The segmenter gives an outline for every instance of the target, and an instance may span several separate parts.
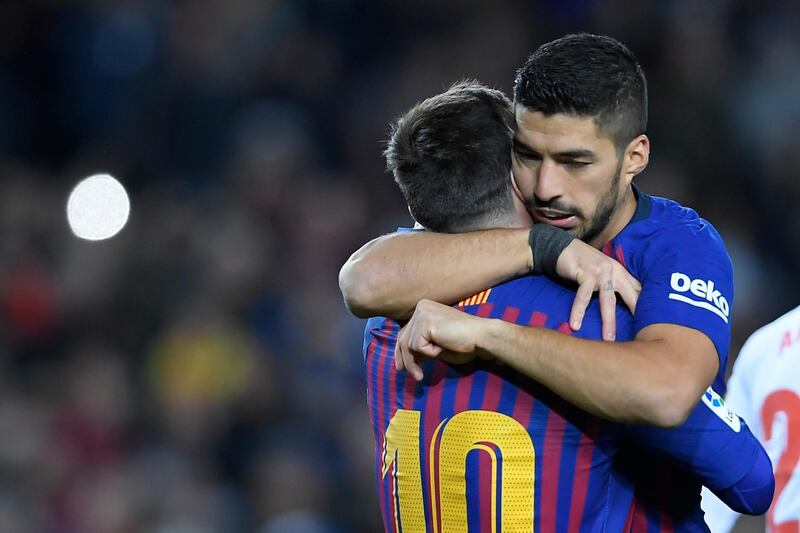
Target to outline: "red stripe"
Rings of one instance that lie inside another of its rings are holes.
[[[589,480],[592,464],[592,456],[594,449],[594,444],[597,433],[597,428],[595,423],[590,423],[585,434],[581,436],[578,453],[576,460],[575,472],[573,480],[573,495],[570,508],[569,527],[569,533],[575,533],[579,532],[585,509],[586,496],[588,491]]]
[[[453,413],[456,414],[467,410],[474,373],[472,371],[470,374],[459,379],[457,383],[453,406]]]
[[[494,304],[489,303],[485,303],[479,305],[476,312],[476,316],[481,317],[486,317],[490,316]]]
[[[389,400],[391,403],[389,410],[389,421],[393,417],[399,407],[399,398],[397,394],[397,372],[396,367],[391,359],[388,361],[389,367],[388,377],[389,383]]]
[[[427,443],[431,437],[436,427],[441,420],[441,404],[445,381],[444,378],[447,371],[447,365],[437,360],[431,373],[431,377],[426,390],[426,396],[427,400],[424,407],[424,414],[425,422],[424,429]]]
[[[522,388],[518,388],[517,391],[512,417],[525,427],[528,428],[535,401],[535,398],[528,392]]]
[[[473,452],[479,454],[479,471],[478,475],[480,510],[480,532],[488,532],[492,531],[491,517],[492,515],[492,488],[491,484],[492,468],[492,460],[489,454],[481,449]]]
[[[434,449],[433,460],[430,475],[433,476],[435,489],[435,494],[440,495],[441,493],[439,470],[440,448],[443,430],[439,432],[439,433],[435,441],[431,441],[431,445]],[[436,507],[436,522],[437,522],[435,530],[440,531],[442,530],[441,497],[437,497],[433,503]]]
[[[547,319],[547,314],[537,311],[533,311],[529,324],[529,325],[539,327],[544,327],[546,323]]]
[[[535,402],[535,397],[524,388],[517,388],[517,393],[515,397],[512,417],[526,428],[529,428]],[[530,320],[529,324],[535,326],[542,326],[546,322],[547,316],[539,312],[534,312]],[[502,318],[505,320],[516,322],[517,321],[520,310],[516,308],[507,308]]]
[[[391,420],[398,408],[399,398],[396,391],[397,371],[392,358],[385,357],[389,366],[388,370],[389,390],[389,400],[391,403],[389,410],[388,419]],[[393,490],[390,499],[390,506],[389,511],[392,522],[394,524],[394,518],[397,514],[395,495]],[[394,488],[395,484],[394,473],[399,465],[395,464],[392,470],[388,475],[392,475],[390,486]],[[387,349],[387,357],[388,355],[388,347]],[[396,343],[393,344],[396,348]]]
[[[557,327],[558,331],[564,334],[572,336],[573,335],[573,331],[569,324],[565,322],[563,322]]]
[[[487,372],[487,378],[482,401],[481,409],[487,411],[495,411],[498,409],[503,385],[503,381],[500,376],[492,372]]]
[[[507,307],[504,312],[501,318],[505,321],[515,323],[520,313],[520,309],[513,307]]]
[[[615,252],[615,256],[617,261],[624,267],[627,269],[624,253],[623,249],[621,245],[617,245]]]
[[[674,533],[675,529],[674,522],[672,518],[663,511],[660,514],[660,533]]]
[[[630,530],[631,533],[648,533],[648,526],[645,506],[640,502],[636,496],[633,505],[633,513]]]
[[[542,461],[541,506],[540,531],[544,533],[556,532],[556,524],[561,454],[563,444],[564,430],[566,423],[564,419],[554,411],[550,411],[544,437]]]
[[[439,493],[438,482],[438,443],[431,442],[432,438],[437,426],[441,420],[441,405],[445,382],[445,377],[448,367],[446,364],[436,360],[430,375],[430,379],[425,390],[425,396],[426,400],[423,408],[424,412],[423,415],[424,424],[422,429],[423,433],[423,445],[424,455],[422,464],[426,464],[430,453],[430,446],[437,446],[437,451],[434,455],[434,459],[435,463],[432,467],[430,473],[433,477],[437,493]],[[441,516],[439,511],[436,516]]]
[[[613,257],[613,245],[610,241],[605,244],[601,250],[604,254],[610,257]]]

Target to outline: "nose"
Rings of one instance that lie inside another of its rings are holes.
[[[559,197],[563,194],[563,183],[559,173],[558,165],[554,161],[545,159],[539,166],[534,193],[537,198],[543,202],[548,202]]]

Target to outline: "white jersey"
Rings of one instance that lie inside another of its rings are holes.
[[[772,505],[767,515],[767,530],[771,533],[800,533],[800,306],[780,318],[756,331],[744,345],[737,359],[728,386],[727,405],[747,422],[753,433],[763,444],[772,462],[776,481],[775,494]],[[731,530],[737,516],[708,492],[704,491],[703,508],[706,512],[706,520],[713,533],[724,533]]]

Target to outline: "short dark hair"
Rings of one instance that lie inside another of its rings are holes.
[[[540,112],[547,116],[560,113],[594,118],[600,133],[612,139],[619,151],[633,139],[647,130],[647,83],[644,73],[635,56],[625,45],[612,37],[582,33],[565,36],[540,46],[517,72],[514,87],[514,101],[528,109]]]
[[[391,171],[405,198],[414,219],[429,230],[450,233],[474,229],[500,216],[507,216],[513,207],[510,173],[514,120],[513,107],[509,99],[500,91],[489,88],[475,81],[457,82],[444,92],[418,103],[394,122],[385,152],[387,170]]]

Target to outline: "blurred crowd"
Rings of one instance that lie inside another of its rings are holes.
[[[577,30],[611,34],[629,45],[644,65],[650,84],[651,167],[636,180],[645,192],[675,198],[713,221],[727,242],[736,270],[732,355],[755,328],[798,304],[800,260],[800,178],[800,4],[789,0],[498,1],[362,0],[31,0],[0,3],[0,478],[0,532],[188,532],[339,533],[380,530],[374,484],[372,435],[366,410],[361,351],[363,322],[348,316],[338,292],[337,269],[362,242],[410,221],[380,154],[389,121],[415,102],[467,76],[509,91],[515,70],[540,43]],[[130,190],[132,207],[129,224],[116,238],[101,242],[81,241],[71,234],[65,220],[66,197],[78,179],[99,172],[110,172]]]

